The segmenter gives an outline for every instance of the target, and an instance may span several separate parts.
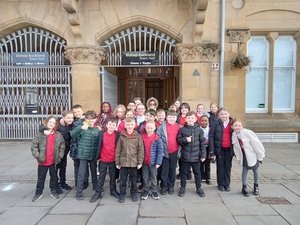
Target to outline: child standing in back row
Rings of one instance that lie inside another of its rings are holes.
[[[232,142],[235,155],[237,160],[238,160],[239,164],[243,166],[242,177],[242,182],[243,184],[242,189],[242,193],[245,197],[249,197],[247,189],[247,178],[248,170],[253,170],[254,180],[253,195],[259,195],[258,182],[259,176],[258,171],[259,165],[262,161],[265,156],[265,150],[262,144],[258,138],[253,131],[243,128],[242,122],[238,120],[234,120],[232,127],[234,131],[232,137]]]

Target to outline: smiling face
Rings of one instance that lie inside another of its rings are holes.
[[[66,124],[67,125],[68,125],[72,124],[74,120],[74,116],[73,113],[69,113],[71,114],[66,114],[63,118],[63,119]]]
[[[101,108],[103,113],[108,113],[110,108],[108,104],[106,103],[104,103]]]
[[[149,136],[153,134],[155,130],[156,129],[155,124],[154,122],[147,122],[145,128],[146,131]]]
[[[230,114],[228,114],[230,113],[224,110],[221,110],[219,113],[219,118],[220,118],[222,122],[229,121]]]
[[[233,129],[235,133],[240,133],[240,132],[243,128],[243,126],[241,122],[239,121],[235,121],[232,126],[232,130]]]
[[[49,130],[53,130],[55,128],[56,124],[56,119],[54,118],[53,118],[49,119],[49,121],[47,123],[47,127]]]
[[[190,126],[194,126],[194,125],[196,121],[196,117],[193,113],[193,115],[190,115],[186,117],[186,123]]]
[[[83,114],[83,112],[82,108],[76,108],[72,110],[75,118],[79,119],[82,118]]]

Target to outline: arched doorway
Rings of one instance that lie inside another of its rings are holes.
[[[102,63],[104,67],[103,79],[107,79],[108,76],[117,76],[117,84],[109,84],[118,87],[115,91],[116,93],[116,102],[126,104],[135,97],[140,97],[144,103],[150,97],[156,97],[161,108],[167,108],[178,95],[178,66],[173,54],[176,43],[176,40],[165,33],[148,26],[140,25],[127,28],[116,33],[103,42],[101,46],[105,48],[107,53],[106,61]],[[106,83],[103,88],[105,88],[110,85]]]
[[[38,126],[47,115],[59,115],[63,110],[70,109],[71,104],[70,67],[64,57],[64,49],[66,45],[66,41],[62,38],[46,30],[32,27],[27,27],[11,33],[7,35],[0,40],[0,104],[0,139],[32,139],[37,131]]]

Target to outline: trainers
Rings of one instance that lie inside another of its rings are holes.
[[[180,187],[179,189],[178,196],[183,197],[185,193],[185,188]]]
[[[61,188],[59,186],[56,190],[56,192],[59,196],[59,194],[63,194],[63,192]]]
[[[206,179],[206,184],[210,185],[211,183],[210,179]]]
[[[195,192],[201,197],[205,197],[205,194],[202,188],[200,188]]]
[[[131,196],[131,198],[133,202],[137,202],[138,200],[138,198],[137,193],[132,193]]]
[[[118,199],[120,195],[117,191],[114,191],[110,192],[110,195]]]
[[[42,198],[44,196],[41,194],[35,194],[33,198],[32,197],[32,202],[35,202]]]
[[[71,190],[72,188],[72,187],[65,183],[61,183],[63,184],[60,184],[60,188],[66,190]]]
[[[59,198],[59,194],[56,192],[52,191],[50,195],[52,198],[57,199]]]
[[[91,203],[96,202],[96,201],[104,196],[104,193],[102,192],[98,193],[100,192],[96,192],[92,197],[90,200]]]
[[[168,191],[169,194],[174,194],[174,188],[169,188]]]
[[[84,198],[81,192],[80,194],[78,193],[76,193],[76,199],[79,200],[83,200]]]
[[[159,196],[157,192],[152,192],[152,198],[156,200],[159,200]]]
[[[144,191],[141,197],[142,200],[146,200],[148,197],[148,191]]]
[[[124,195],[120,195],[119,199],[119,203],[124,203],[125,201],[125,196]]]

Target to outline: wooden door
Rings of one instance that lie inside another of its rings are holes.
[[[127,103],[132,100],[136,97],[140,97],[142,102],[145,102],[145,80],[143,79],[127,79],[126,82],[126,88],[127,86],[126,95],[126,99]]]

